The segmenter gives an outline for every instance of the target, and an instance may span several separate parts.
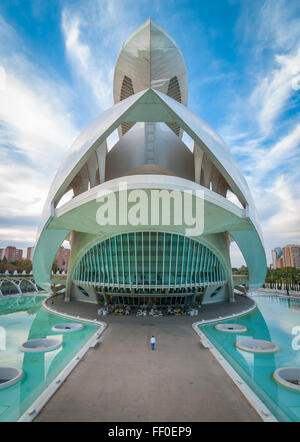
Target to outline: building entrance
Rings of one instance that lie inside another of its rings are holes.
[[[159,306],[175,306],[179,305],[182,306],[186,306],[191,305],[192,301],[193,295],[177,296],[133,296],[107,295],[107,302],[117,305],[141,306],[148,306],[152,305]]]

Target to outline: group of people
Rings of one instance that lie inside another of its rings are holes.
[[[152,306],[142,305],[138,307],[126,305],[119,305],[109,304],[106,306],[98,309],[98,314],[103,316],[111,314],[117,316],[131,315],[129,313],[133,313],[137,316],[151,316],[155,318],[166,315],[183,316],[189,315],[192,316],[198,316],[198,309],[195,309],[183,306],[168,306],[158,307]]]

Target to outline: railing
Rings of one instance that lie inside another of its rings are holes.
[[[33,292],[38,293],[39,289],[34,280],[32,275],[0,275],[0,297],[11,295],[23,295],[24,293],[28,293]]]
[[[283,283],[279,282],[266,282],[263,284],[263,288],[265,288],[273,290],[283,291],[290,292],[288,291],[299,292],[300,294],[300,284],[296,283],[284,282]]]

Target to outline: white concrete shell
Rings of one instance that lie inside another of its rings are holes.
[[[99,226],[96,221],[97,202],[96,197],[99,191],[108,190],[119,193],[119,180],[125,177],[129,189],[155,189],[183,190],[188,189],[199,190],[205,210],[204,233],[197,239],[211,248],[222,261],[227,272],[229,286],[233,287],[228,249],[230,238],[235,240],[243,254],[249,270],[248,288],[255,289],[263,284],[266,271],[266,260],[259,223],[251,193],[242,172],[223,140],[204,121],[185,106],[187,99],[187,81],[183,58],[175,43],[156,25],[149,20],[125,43],[117,63],[114,82],[115,104],[92,122],[78,137],[65,157],[52,184],[43,212],[33,263],[35,281],[42,287],[49,288],[51,283],[51,268],[55,255],[63,240],[72,232],[73,243],[71,265],[69,269],[67,286],[71,284],[72,272],[80,257],[96,242],[122,231],[130,231],[131,226],[118,227],[117,231],[107,226]],[[158,48],[165,46],[168,54],[168,45],[172,48],[168,64],[171,74],[161,75],[159,51],[149,49],[152,62],[150,81],[140,65],[136,62],[139,80],[132,96],[118,101],[122,76],[129,66],[138,46],[142,48],[137,60],[144,52],[148,33],[157,43]],[[175,74],[179,77],[183,93],[181,103],[166,94],[165,85],[157,81],[160,77],[169,78]],[[116,129],[127,123],[138,123],[127,131],[108,154],[105,140]],[[194,153],[190,152],[184,144],[173,132],[174,124],[186,132],[194,141]],[[71,188],[74,192],[73,199],[61,207],[57,207],[60,200]],[[227,190],[232,190],[240,202],[240,207],[226,199]],[[173,231],[182,234],[181,229],[178,225]],[[152,230],[163,231],[163,226],[157,226]]]
[[[188,98],[188,88],[187,73],[184,58],[179,48],[174,40],[156,23],[149,19],[133,33],[123,45],[120,52],[116,63],[114,75],[114,103],[121,101],[121,96],[122,84],[125,76],[132,80],[132,84],[134,93],[150,88],[160,91],[167,95],[171,78],[177,77],[180,89],[181,103],[187,106]]]

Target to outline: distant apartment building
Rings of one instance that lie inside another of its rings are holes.
[[[285,266],[285,267],[289,267],[300,268],[300,245],[288,245],[282,248],[283,259]]]
[[[70,256],[70,252],[72,251],[61,246],[54,260],[54,264],[58,267],[59,270],[67,272]]]
[[[26,259],[32,262],[33,260],[34,251],[35,247],[28,247],[27,250]]]
[[[282,249],[279,247],[278,247],[273,250],[272,251],[272,257],[273,265],[273,269],[277,269],[282,268],[284,267],[283,262],[282,253]]]
[[[23,251],[22,249],[18,249],[15,247],[11,246],[7,246],[5,250],[5,254],[4,255],[7,261],[8,262],[21,261],[23,258]]]
[[[1,248],[0,249],[0,260],[2,260],[5,254],[5,249]]]
[[[19,261],[22,261],[23,257],[23,250],[21,249],[17,249],[16,255],[17,259],[15,260]]]
[[[281,247],[283,248],[278,247],[273,250],[272,249],[272,254],[273,268],[276,269],[287,267],[300,268],[300,245],[288,245],[284,247]]]

